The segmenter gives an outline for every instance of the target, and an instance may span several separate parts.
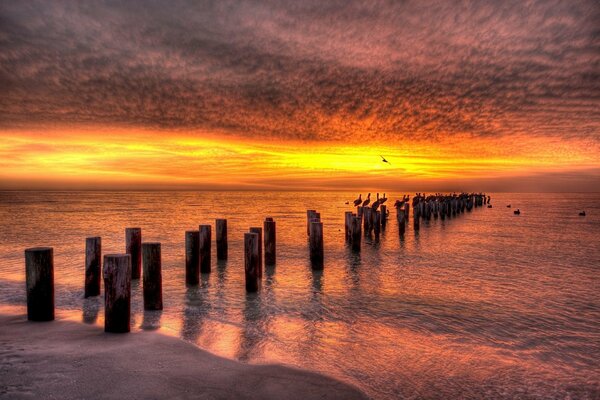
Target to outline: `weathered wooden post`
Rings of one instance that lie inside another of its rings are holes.
[[[357,216],[353,216],[352,221],[351,236],[352,234],[351,241],[351,245],[352,249],[356,251],[360,251],[361,245],[361,218]]]
[[[130,332],[130,312],[131,290],[131,256],[128,254],[109,254],[104,256],[103,272],[105,293],[105,332],[120,333]]]
[[[211,273],[211,225],[199,225],[199,253],[200,273]]]
[[[86,239],[85,262],[85,274],[84,297],[97,296],[100,294],[101,284],[101,237],[90,237]]]
[[[316,212],[316,210],[307,210],[307,235],[310,235],[310,225],[311,219],[313,219]]]
[[[364,212],[364,207],[362,206],[358,206],[357,209],[357,215],[361,221],[362,223]]]
[[[143,288],[144,310],[163,310],[162,293],[162,274],[161,251],[161,243],[142,243],[143,273]]]
[[[263,241],[262,228],[260,227],[250,227],[249,232],[251,233],[255,233],[258,235],[259,249],[258,271],[258,277],[262,279],[263,273],[263,262],[262,249]]]
[[[419,207],[414,207],[413,212],[413,228],[416,232],[417,231],[420,229],[420,222]]]
[[[387,209],[386,205],[382,205],[380,206],[381,214],[381,226],[384,230],[387,224]]]
[[[406,224],[408,224],[410,213],[410,205],[407,200],[407,202],[404,205],[404,215],[405,213],[404,219]]]
[[[371,227],[371,221],[372,217],[371,216],[371,211],[372,211],[370,207],[363,207],[363,228],[366,236],[370,233]]]
[[[404,235],[406,227],[405,214],[405,213],[403,209],[398,209],[397,212],[397,219],[399,231],[399,235],[402,236]]]
[[[372,211],[373,219],[373,226],[374,232],[376,236],[380,234],[381,228],[381,212],[378,210],[374,211]]]
[[[141,249],[142,237],[141,228],[126,228],[126,254],[129,254],[131,257],[131,269],[132,279],[139,279],[141,275],[141,264],[142,260],[141,253]]]
[[[38,247],[25,249],[26,282],[27,310],[28,321],[49,321],[54,320],[54,274],[53,251],[53,247]]]
[[[259,282],[258,260],[259,254],[259,238],[257,233],[244,233],[244,249],[245,271],[246,292],[255,292],[258,290]]]
[[[197,285],[199,281],[199,231],[185,231],[185,237],[186,269],[186,283],[192,285]]]
[[[228,256],[228,250],[227,227],[227,219],[216,219],[215,227],[216,235],[217,259],[220,260],[227,260]]]
[[[346,241],[349,241],[351,237],[351,228],[353,212],[348,211],[346,212],[345,213],[345,237]]]
[[[310,244],[310,256],[311,264],[313,269],[322,269],[323,267],[324,256],[323,237],[323,222],[311,221]]]
[[[264,222],[264,257],[265,265],[274,265],[276,262],[276,222],[271,217],[267,217]]]

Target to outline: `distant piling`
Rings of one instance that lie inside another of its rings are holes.
[[[413,212],[413,228],[416,232],[417,231],[420,229],[420,218],[419,207],[414,207]]]
[[[25,249],[26,282],[27,308],[27,316],[29,321],[49,321],[54,320],[54,272],[53,251],[53,247],[39,247],[35,248]]]
[[[227,219],[216,219],[215,224],[215,229],[217,253],[217,260],[227,260],[228,256],[228,249],[227,226]]]
[[[105,293],[105,332],[120,333],[130,332],[131,285],[131,256],[128,254],[109,254],[104,256],[103,272]]]
[[[141,228],[126,228],[125,237],[126,235],[126,254],[129,254],[131,257],[131,269],[132,279],[139,279],[141,275],[142,260],[141,249],[142,239],[142,235]]]
[[[162,274],[161,251],[161,243],[142,243],[143,277],[143,290],[144,310],[163,310],[162,291]]]
[[[197,285],[199,281],[199,231],[185,231],[185,244],[186,266],[186,283],[192,285]]]
[[[85,259],[85,273],[84,296],[85,298],[100,295],[101,285],[101,237],[91,237],[86,238]]]
[[[387,209],[386,205],[381,205],[380,208],[381,216],[381,220],[380,218],[382,230],[385,229],[385,228],[387,224]]]
[[[399,231],[399,235],[402,236],[405,234],[406,225],[405,216],[405,211],[402,209],[398,208],[397,211],[397,219]]]
[[[263,274],[263,256],[262,247],[263,232],[261,227],[250,227],[249,231],[252,233],[256,233],[258,236],[259,249],[258,250],[258,275],[259,279],[262,278]]]
[[[246,292],[255,292],[258,290],[259,282],[258,259],[259,255],[259,239],[257,233],[244,233],[244,252],[245,276]]]
[[[352,250],[356,251],[360,251],[361,247],[361,238],[362,234],[361,229],[361,218],[357,216],[352,216],[351,235],[351,246]]]
[[[323,235],[323,223],[319,222],[313,221],[310,228],[311,229],[310,236],[310,256],[311,264],[313,269],[322,269],[323,267],[324,256]]]
[[[345,238],[347,242],[351,239],[351,227],[353,214],[351,211],[347,211],[344,215],[345,215]]]
[[[264,222],[264,261],[265,265],[276,265],[276,222],[271,217],[267,217]]]
[[[311,235],[310,234],[310,223],[313,218],[315,218],[316,210],[307,210],[307,236]]]
[[[199,225],[199,253],[200,273],[211,273],[211,225]]]

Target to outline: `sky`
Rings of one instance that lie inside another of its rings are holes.
[[[374,189],[432,191],[600,191],[600,3],[596,1],[315,1],[106,1],[0,1],[0,189],[62,189],[351,190]]]

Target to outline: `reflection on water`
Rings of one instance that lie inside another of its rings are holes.
[[[143,311],[141,282],[132,282],[132,322],[137,329],[158,330],[194,343],[217,354],[252,363],[279,362],[323,372],[356,385],[375,398],[421,397],[430,398],[600,398],[600,337],[600,251],[597,244],[600,233],[600,195],[573,194],[492,194],[493,209],[478,209],[457,217],[422,222],[418,235],[412,230],[412,216],[404,236],[399,238],[394,209],[381,235],[363,236],[361,252],[353,252],[344,239],[344,202],[357,196],[353,193],[229,193],[226,197],[215,193],[172,192],[68,193],[0,192],[0,310],[25,311],[23,248],[39,245],[54,245],[57,316],[103,326],[103,297],[83,299],[84,248],[86,236],[102,236],[104,253],[124,251],[124,227],[142,226],[144,241],[162,242],[164,311]],[[199,286],[185,286],[183,232],[222,217],[228,217],[229,261],[218,261],[213,253],[213,272],[202,276]],[[248,295],[244,290],[243,234],[251,226],[260,226],[267,215],[277,220],[277,266],[266,266],[260,292]],[[305,221],[307,209],[319,209],[324,223],[325,266],[321,272],[310,269]],[[504,207],[509,202],[523,211],[519,217]],[[585,218],[576,215],[581,208],[588,212]],[[402,196],[392,193],[390,201]]]

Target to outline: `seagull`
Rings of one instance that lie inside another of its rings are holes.
[[[381,159],[382,157],[382,162],[389,164],[391,167],[391,163],[382,156],[380,154]]]

